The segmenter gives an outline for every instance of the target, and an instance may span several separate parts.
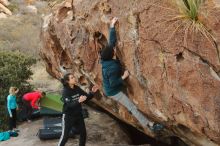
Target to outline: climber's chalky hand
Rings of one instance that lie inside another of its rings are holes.
[[[114,27],[116,23],[118,20],[117,16],[116,18],[115,16],[111,21],[111,27]]]

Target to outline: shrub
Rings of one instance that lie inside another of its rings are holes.
[[[18,11],[19,7],[18,5],[14,3],[10,3],[10,4],[11,5],[7,6],[9,10],[13,12]]]
[[[184,21],[174,29],[174,31],[168,40],[170,40],[177,31],[182,27],[184,28],[184,45],[187,46],[187,41],[188,33],[191,32],[192,34],[191,33],[192,37],[194,33],[201,33],[210,43],[214,45],[215,39],[214,37],[209,30],[204,24],[203,20],[207,14],[205,14],[206,12],[206,8],[204,5],[205,0],[174,0],[175,3],[179,10],[179,14],[178,14],[170,20],[165,22],[169,22],[174,21],[173,25],[174,24],[178,21]]]
[[[22,54],[18,52],[4,51],[0,51],[0,131],[2,130],[6,130],[7,128],[7,120],[8,114],[7,116],[6,101],[6,97],[7,97],[10,86],[15,86],[19,88],[20,90],[18,95],[17,96],[18,104],[21,100],[21,96],[22,98],[23,93],[30,91],[33,87],[26,81],[31,78],[29,77],[33,74],[31,70],[31,66],[35,63],[36,63],[36,60],[24,54]]]
[[[203,0],[177,0],[177,3],[179,7],[179,9],[182,14],[183,17],[184,15],[184,17],[194,21],[197,21],[198,20],[198,16],[201,4],[203,3]]]

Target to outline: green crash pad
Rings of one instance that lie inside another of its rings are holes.
[[[46,97],[42,98],[40,101],[40,105],[43,110],[45,108],[47,110],[52,110],[57,112],[61,112],[62,110],[63,104],[64,103],[60,100],[61,96],[57,94],[47,94]]]

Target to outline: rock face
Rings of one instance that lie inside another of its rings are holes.
[[[119,25],[116,26],[118,39],[117,48],[117,52],[124,68],[129,70],[131,75],[126,82],[126,90],[129,97],[146,116],[152,120],[164,124],[167,130],[159,136],[162,138],[173,136],[178,136],[189,145],[208,146],[220,145],[220,58],[219,54],[220,36],[220,10],[216,5],[216,1],[208,0],[204,8],[199,16],[199,20],[207,31],[196,31],[196,27],[191,27],[189,20],[182,19],[178,19],[179,13],[178,7],[169,0],[134,0],[130,1],[124,0],[72,0],[67,0],[54,7],[53,14],[48,15],[45,19],[42,29],[42,38],[44,45],[41,49],[41,56],[45,61],[47,66],[47,70],[54,78],[60,78],[61,73],[64,69],[69,72],[73,72],[79,79],[79,84],[87,88],[92,84],[97,84],[101,86],[102,82],[101,73],[101,66],[99,62],[99,44],[94,36],[97,32],[104,35],[103,40],[108,37],[108,24],[113,15],[119,17]],[[143,130],[135,119],[124,107],[104,96],[101,89],[100,96],[92,101],[104,108],[122,120],[134,126],[139,130]],[[145,133],[151,136],[158,136],[146,130]],[[204,10],[207,15],[202,15]]]

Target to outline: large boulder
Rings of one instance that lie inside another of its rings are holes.
[[[126,82],[128,96],[145,115],[152,120],[166,125],[166,130],[159,137],[164,138],[171,136],[178,136],[189,145],[208,146],[215,146],[220,145],[220,60],[219,52],[220,34],[220,13],[219,8],[213,5],[212,0],[206,1],[209,3],[200,10],[206,14],[198,16],[202,24],[200,30],[194,26],[191,27],[191,21],[185,19],[181,19],[178,7],[169,0],[135,0],[131,1],[123,0],[72,0],[67,0],[53,7],[53,13],[45,17],[44,23],[42,27],[42,34],[43,46],[41,49],[41,55],[47,66],[47,70],[54,78],[60,78],[63,71],[72,72],[79,78],[79,84],[85,87],[95,84],[102,86],[101,67],[99,57],[99,45],[96,40],[95,34],[100,33],[104,35],[103,39],[108,38],[108,23],[113,16],[119,17],[119,25],[116,26],[118,40],[117,47],[119,56],[124,68],[129,70],[131,75]],[[97,104],[113,114],[120,119],[132,125],[138,129],[153,137],[158,135],[146,130],[144,131],[137,121],[124,107],[104,96],[102,88],[100,91],[100,97],[92,100]]]

